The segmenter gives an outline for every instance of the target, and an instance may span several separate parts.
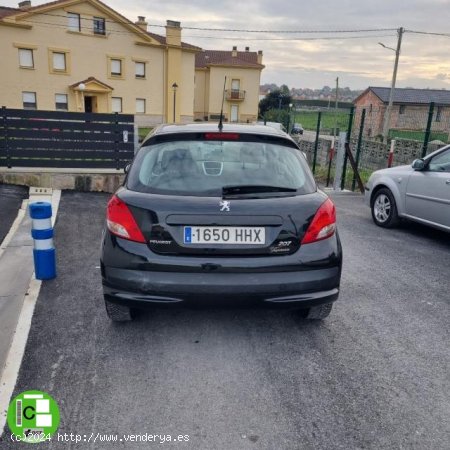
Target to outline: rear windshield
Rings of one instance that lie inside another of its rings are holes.
[[[307,194],[317,191],[314,180],[304,157],[298,149],[271,142],[245,142],[239,141],[201,140],[195,139],[154,143],[141,148],[133,163],[127,179],[127,188],[134,191],[159,194],[178,195],[221,196],[223,186],[272,186],[297,190],[294,194]]]

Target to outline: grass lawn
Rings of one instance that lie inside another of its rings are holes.
[[[317,182],[324,185],[326,184],[327,177],[328,171],[328,166],[316,166],[316,172],[314,176]],[[349,162],[348,162],[346,173],[345,189],[351,189],[354,174]],[[365,185],[373,171],[371,170],[359,168],[360,175],[363,185]],[[335,173],[335,168],[333,165],[330,172],[330,186],[332,186],[334,181]],[[355,179],[355,191],[359,191],[358,184]]]
[[[151,127],[139,127],[138,134],[139,132],[139,142],[143,142],[142,141],[153,128]]]
[[[349,113],[340,111],[336,113],[329,111],[322,112],[321,123],[321,131],[329,131],[331,134],[335,125],[335,120],[340,131],[347,131],[349,117]],[[292,113],[293,123],[301,123],[305,130],[316,131],[318,118],[318,111],[296,111]]]
[[[425,131],[408,130],[404,130],[392,129],[389,132],[389,138],[394,139],[404,139],[415,140],[423,142],[425,138]],[[443,132],[437,132],[433,131],[430,133],[430,137],[429,141],[439,140],[445,143],[449,142],[449,133]]]

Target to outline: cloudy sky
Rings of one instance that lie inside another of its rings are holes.
[[[319,88],[325,85],[334,86],[336,77],[340,78],[340,85],[361,90],[369,85],[390,86],[395,52],[381,47],[378,42],[395,49],[397,41],[396,29],[402,26],[408,30],[442,33],[449,33],[450,15],[450,0],[342,0],[338,2],[330,0],[318,0],[311,2],[291,0],[224,0],[220,1],[204,0],[106,0],[103,1],[133,21],[140,15],[145,16],[151,26],[149,31],[164,35],[164,25],[167,19],[180,21],[183,28],[183,40],[206,49],[227,50],[236,44],[241,51],[248,45],[252,51],[263,50],[265,67],[262,73],[262,83],[286,84],[290,87],[302,87]],[[439,36],[416,34],[406,31],[403,40],[397,83],[397,87],[438,88],[450,89],[450,36]],[[207,30],[191,30],[186,27],[269,31],[262,33],[225,32]],[[270,31],[298,31],[331,30],[326,34],[294,34],[270,32]],[[336,30],[368,30],[393,29],[389,31],[350,33],[335,33]],[[0,0],[0,4],[7,6],[16,6],[17,2],[13,0]],[[32,5],[44,3],[33,0]]]

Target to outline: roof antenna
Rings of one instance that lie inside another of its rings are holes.
[[[225,96],[226,79],[226,75],[224,81],[223,95],[221,108],[219,124],[218,125],[219,131],[222,132],[223,126],[223,108]]]

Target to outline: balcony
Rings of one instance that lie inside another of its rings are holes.
[[[228,101],[241,101],[245,100],[245,95],[246,91],[234,89],[230,89],[232,90],[226,90],[225,93],[227,102]]]

